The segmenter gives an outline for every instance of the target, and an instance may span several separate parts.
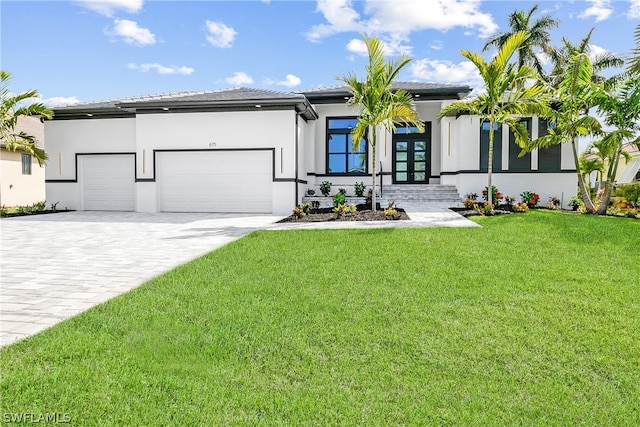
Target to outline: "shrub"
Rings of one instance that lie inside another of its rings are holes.
[[[509,207],[511,207],[515,201],[515,198],[511,196],[505,196],[504,200],[505,200],[506,205]]]
[[[46,201],[39,201],[41,202],[37,202],[32,205],[32,211],[37,212],[45,211],[46,209]]]
[[[640,183],[634,183],[628,184],[618,185],[615,191],[614,195],[621,197],[626,201],[628,206],[635,207],[640,207]]]
[[[365,184],[362,182],[357,182],[354,184],[354,188],[355,194],[357,197],[362,197],[364,196],[364,192],[366,188]]]
[[[333,211],[339,215],[344,214],[348,214],[355,213],[357,210],[356,204],[346,205],[346,203],[334,207]]]
[[[547,204],[547,208],[551,210],[559,210],[561,209],[560,204],[560,199],[559,199],[555,197],[550,197],[548,202]]]
[[[492,203],[496,205],[498,205],[503,198],[503,196],[494,185],[491,187],[492,191]],[[488,201],[488,187],[485,187],[482,192],[484,201]]]
[[[537,206],[538,203],[540,198],[538,194],[528,191],[524,191],[520,196],[523,202],[527,204],[529,208],[533,208]]]
[[[478,203],[477,202],[475,199],[467,198],[463,201],[463,204],[466,209],[474,209],[476,208]]]
[[[383,212],[385,217],[388,219],[394,219],[398,217],[399,215],[397,209],[396,209],[393,207],[387,207]]]
[[[325,195],[325,197],[329,196],[331,190],[332,184],[331,182],[327,181],[323,181],[320,186],[320,190],[324,197]]]
[[[305,203],[294,208],[293,213],[296,218],[300,218],[306,216],[309,212],[311,207],[311,203]]]
[[[347,190],[345,188],[341,188],[337,191],[340,193],[344,195],[345,197],[347,194]]]
[[[577,210],[581,204],[581,199],[577,196],[572,196],[569,201],[569,205],[572,209],[573,211],[577,211]]]
[[[341,192],[337,192],[339,193],[336,193],[333,199],[333,204],[334,208],[338,207],[340,205],[345,205],[346,203],[346,196]]]
[[[466,199],[473,200],[473,201],[477,200],[478,195],[476,194],[478,193],[469,192],[471,193],[467,193],[465,196]]]
[[[307,196],[314,196],[315,194],[315,190],[310,188],[306,191]]]
[[[516,212],[521,213],[528,212],[529,209],[527,204],[524,202],[516,202],[513,206],[513,211]]]

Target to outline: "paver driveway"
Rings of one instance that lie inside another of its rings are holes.
[[[156,214],[101,212],[69,212],[55,214],[1,219],[0,224],[1,241],[0,254],[0,347],[35,333],[131,289],[143,282],[257,229],[266,227],[282,217],[269,215],[210,214]]]

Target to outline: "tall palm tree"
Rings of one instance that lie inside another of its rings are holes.
[[[482,57],[478,53],[462,50],[461,54],[476,66],[484,82],[485,88],[480,94],[473,98],[454,102],[444,107],[438,115],[439,122],[443,117],[455,114],[466,113],[479,116],[482,123],[489,122],[488,171],[488,189],[492,188],[494,124],[503,125],[508,125],[513,132],[517,143],[522,147],[526,146],[529,139],[527,129],[520,120],[522,116],[537,114],[544,114],[547,108],[545,87],[538,81],[534,84],[524,84],[536,80],[540,80],[540,76],[534,68],[526,64],[516,69],[510,62],[512,57],[530,36],[524,32],[516,32],[506,40],[494,58],[489,63]],[[489,205],[492,204],[492,191],[487,191]]]
[[[640,23],[636,27],[634,34],[635,47],[632,49],[631,54],[627,61],[627,73],[633,74],[640,75]]]
[[[555,19],[548,15],[545,15],[535,20],[531,20],[539,5],[535,4],[528,12],[522,11],[515,11],[510,14],[508,19],[510,30],[493,35],[489,38],[484,46],[483,51],[486,51],[492,47],[501,48],[512,35],[521,31],[530,34],[529,38],[521,45],[518,51],[517,67],[519,68],[525,65],[531,66],[537,70],[540,75],[544,74],[543,66],[536,52],[536,47],[545,52],[549,52],[551,44],[551,36],[549,31],[559,25],[559,20]]]
[[[623,151],[623,145],[628,142],[636,144],[640,141],[640,75],[633,75],[629,79],[625,80],[617,90],[608,93],[598,102],[598,109],[605,117],[605,123],[615,129],[606,134],[602,140],[597,143],[600,152],[606,156],[607,166],[601,203],[597,213],[605,215],[611,196],[614,182],[616,178],[620,157],[629,158],[629,154]]]
[[[20,116],[41,116],[47,118],[52,118],[52,111],[40,103],[34,103],[24,106],[20,104],[38,96],[37,91],[32,90],[18,94],[12,94],[8,88],[8,83],[10,79],[10,73],[0,69],[0,141],[6,149],[12,151],[21,150],[33,156],[41,165],[48,159],[43,149],[37,146],[35,138],[22,131],[16,132],[15,128]]]
[[[552,48],[547,51],[550,56],[553,64],[549,82],[553,87],[557,87],[563,79],[564,72],[575,54],[582,54],[590,56],[591,65],[593,70],[592,75],[592,79],[594,83],[602,83],[600,82],[613,83],[617,80],[617,76],[608,79],[600,73],[609,68],[623,66],[624,60],[619,56],[610,52],[605,52],[594,55],[592,51],[591,39],[594,29],[593,27],[578,43],[574,43],[563,37],[562,44],[559,48]]]
[[[604,89],[604,83],[596,83],[594,77],[594,67],[588,55],[584,52],[574,51],[561,73],[557,76],[558,80],[553,90],[551,102],[551,107],[543,117],[547,118],[553,126],[546,135],[528,143],[526,150],[530,151],[536,148],[545,148],[556,144],[567,143],[571,144],[578,182],[578,188],[585,206],[595,213],[595,208],[585,184],[578,153],[578,138],[582,136],[601,134],[601,124],[597,119],[589,115],[589,110],[594,107],[602,96]]]
[[[348,85],[352,94],[346,105],[359,107],[358,122],[352,131],[353,147],[358,147],[365,136],[371,148],[372,162],[372,210],[376,210],[376,157],[378,128],[381,127],[387,131],[395,130],[397,124],[418,126],[419,130],[425,128],[412,103],[412,96],[404,90],[392,90],[393,83],[398,76],[402,68],[412,60],[402,55],[393,62],[385,62],[383,45],[378,38],[362,36],[367,47],[369,61],[366,67],[366,78],[361,82],[354,72],[337,78]]]

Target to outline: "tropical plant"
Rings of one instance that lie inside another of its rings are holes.
[[[514,68],[510,61],[512,57],[530,36],[523,32],[517,32],[509,37],[492,60],[488,62],[477,53],[464,50],[460,53],[476,66],[484,82],[485,88],[479,95],[468,100],[455,101],[443,108],[438,116],[439,122],[443,117],[455,114],[466,113],[479,116],[482,123],[489,122],[488,167],[487,187],[492,188],[493,146],[495,129],[494,124],[507,125],[513,131],[517,143],[522,147],[526,146],[529,140],[527,129],[520,119],[523,115],[537,114],[541,115],[545,114],[546,107],[546,92],[544,86],[538,81],[540,77],[534,68],[524,65],[518,69]],[[493,205],[493,197],[487,199],[489,205]],[[534,80],[536,84],[529,84]]]
[[[601,72],[612,67],[620,67],[624,64],[624,60],[619,56],[610,52],[593,52],[591,38],[594,30],[593,28],[576,44],[563,37],[561,46],[558,48],[552,48],[548,52],[552,62],[552,70],[548,80],[551,86],[557,88],[565,78],[567,69],[573,61],[573,58],[577,55],[587,55],[590,59],[592,70],[590,77],[593,83],[613,83],[618,79],[618,75],[607,79]]]
[[[385,62],[384,49],[379,39],[362,35],[368,51],[368,64],[366,68],[366,77],[364,81],[360,81],[354,72],[338,78],[349,86],[352,95],[347,102],[347,105],[359,108],[358,122],[352,131],[354,148],[359,146],[364,137],[371,147],[372,167],[372,210],[376,210],[376,157],[378,128],[382,127],[387,131],[395,130],[397,124],[417,126],[421,131],[424,127],[412,103],[412,96],[404,90],[393,90],[393,84],[400,72],[411,60],[403,55],[392,62]]]
[[[504,198],[501,192],[499,192],[497,188],[495,186],[491,186],[491,195],[489,198],[489,194],[488,187],[485,187],[482,191],[482,196],[485,201],[493,201],[497,206],[503,198]]]
[[[354,188],[355,194],[357,197],[362,197],[364,196],[364,192],[366,188],[365,184],[362,182],[357,182],[354,184]]]
[[[334,207],[338,207],[337,206],[346,204],[346,196],[341,192],[339,192],[334,195],[333,202]]]
[[[598,214],[605,214],[611,198],[614,183],[617,174],[619,162],[621,157],[628,161],[631,157],[623,149],[624,144],[628,142],[635,144],[640,143],[640,75],[635,75],[622,82],[618,88],[605,94],[599,101],[598,109],[604,116],[605,123],[615,129],[606,134],[599,143],[599,151],[606,156],[606,168],[601,203],[598,209]]]
[[[635,46],[632,50],[630,55],[626,62],[627,66],[626,70],[628,74],[633,75],[640,75],[640,24],[638,24],[635,29],[634,36]]]
[[[530,208],[536,207],[538,203],[540,198],[538,194],[530,191],[526,191],[522,193],[521,192],[520,198],[521,197],[523,203],[527,204]]]
[[[522,43],[517,52],[517,67],[520,68],[525,65],[531,66],[537,70],[540,75],[543,75],[543,65],[536,51],[537,48],[542,52],[549,52],[551,49],[551,37],[549,30],[558,26],[560,22],[549,15],[545,15],[535,20],[531,20],[540,5],[536,4],[528,12],[522,11],[514,11],[508,16],[509,31],[498,33],[490,37],[484,45],[483,51],[488,51],[491,47],[502,48],[510,37],[519,32],[524,32],[530,35],[528,39]]]
[[[332,185],[332,183],[328,181],[323,181],[320,185],[320,190],[323,195],[323,196],[328,197],[330,193]]]
[[[594,67],[588,55],[580,50],[576,50],[571,53],[571,57],[562,71],[561,78],[553,90],[550,107],[542,116],[548,119],[551,124],[548,134],[528,143],[524,150],[530,151],[536,148],[545,148],[556,144],[567,143],[571,144],[578,181],[579,191],[587,210],[594,210],[594,205],[591,199],[590,193],[586,187],[578,153],[578,138],[582,136],[600,134],[601,130],[600,122],[595,118],[589,115],[589,110],[596,105],[604,90],[604,82],[596,83],[594,77]]]
[[[51,118],[53,113],[41,103],[32,103],[28,105],[22,104],[38,97],[37,90],[32,90],[17,94],[10,92],[8,86],[11,74],[3,70],[0,70],[0,140],[7,150],[14,151],[21,150],[35,158],[42,167],[48,156],[43,149],[37,146],[35,137],[29,135],[23,131],[16,131],[16,126],[20,116],[40,116],[46,118]]]
[[[589,147],[580,157],[579,160],[583,179],[586,179],[587,186],[589,189],[593,188],[593,184],[591,178],[593,172],[597,172],[598,176],[598,181],[602,180],[601,179],[601,175],[604,170],[604,164],[602,158],[595,152],[593,148]]]

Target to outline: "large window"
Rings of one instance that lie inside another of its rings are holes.
[[[480,139],[480,172],[488,172],[488,164],[489,138],[490,122],[483,122],[481,126]],[[492,172],[498,172],[502,170],[502,127],[495,123],[494,124],[493,157]]]
[[[329,118],[327,121],[327,174],[367,174],[367,141],[363,138],[358,146],[354,147],[351,132],[358,122],[358,118]]]
[[[527,153],[520,157],[521,147],[517,143],[513,131],[509,130],[509,170],[516,172],[527,172],[531,171],[531,154]],[[527,118],[520,121],[526,128],[528,133],[529,138],[531,138],[531,118]]]
[[[556,144],[545,148],[540,148],[538,151],[538,172],[561,172],[561,144]],[[553,129],[555,126],[554,124],[542,119],[539,119],[539,137],[545,136],[549,134],[549,129]]]
[[[22,154],[22,174],[25,175],[31,175],[32,156],[29,154]]]

